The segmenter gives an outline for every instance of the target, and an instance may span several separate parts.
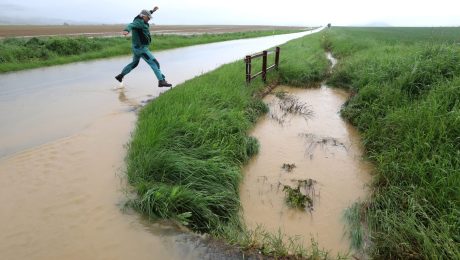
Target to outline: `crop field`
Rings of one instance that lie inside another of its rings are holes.
[[[0,25],[0,38],[17,37],[25,37],[27,38],[43,36],[120,36],[125,24],[121,24],[117,25],[48,25],[44,26],[36,25]],[[182,35],[205,34],[216,34],[240,32],[286,30],[305,30],[305,27],[287,26],[268,26],[246,25],[151,25],[151,34],[171,34]]]

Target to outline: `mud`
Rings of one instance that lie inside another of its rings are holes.
[[[298,89],[281,86],[263,100],[271,107],[269,114],[260,120],[251,134],[259,140],[261,147],[260,152],[244,169],[245,177],[240,190],[245,222],[253,228],[260,224],[270,231],[277,232],[279,228],[289,236],[300,236],[304,242],[304,246],[309,247],[312,238],[318,242],[320,247],[334,254],[349,252],[349,242],[344,233],[344,225],[343,214],[345,209],[361,198],[366,197],[366,185],[370,180],[371,166],[362,160],[362,149],[357,131],[340,117],[339,113],[341,106],[349,96],[347,92],[322,85],[319,89]],[[309,111],[308,116],[297,113],[295,109],[286,113],[280,106],[286,96],[290,96]],[[293,207],[288,203],[289,193],[302,202],[302,207]],[[284,118],[281,124],[279,118]]]

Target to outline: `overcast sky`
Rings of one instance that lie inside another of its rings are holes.
[[[330,0],[326,1],[288,0],[275,1],[267,0],[231,0],[227,1],[209,0],[186,1],[182,0],[163,0],[157,1],[135,0],[74,0],[70,1],[46,0],[0,0],[0,22],[11,21],[25,21],[30,24],[48,22],[58,23],[64,21],[97,23],[101,24],[128,23],[142,9],[151,9],[155,6],[159,6],[160,10],[154,16],[153,23],[160,24],[239,24],[262,25],[288,25],[311,26],[324,25],[328,23],[345,26],[376,25],[405,26],[460,26],[460,0],[381,0],[377,1],[369,0]]]

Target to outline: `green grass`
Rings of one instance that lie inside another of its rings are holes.
[[[0,41],[0,73],[46,66],[69,63],[79,61],[110,57],[121,55],[129,55],[131,52],[131,39],[118,37],[111,38],[63,37],[49,37],[45,38],[34,38],[28,39],[14,38],[10,38]],[[243,32],[219,34],[208,34],[189,36],[165,35],[153,35],[153,40],[151,48],[154,51],[176,48],[200,44],[239,39],[241,39],[289,33],[300,32],[295,30],[277,30],[273,31],[265,31]]]
[[[281,84],[285,84],[300,87],[309,87],[324,79],[327,75],[329,67],[329,63],[325,56],[324,52],[321,48],[319,39],[322,36],[318,34],[314,34],[314,35],[291,41],[283,45],[281,50],[280,67],[280,75],[279,79]]]
[[[363,212],[363,208],[361,203],[355,203],[344,212],[344,219],[347,223],[347,229],[346,233],[348,234],[351,243],[350,247],[359,252],[360,253],[364,253],[365,246],[364,244],[368,238],[366,238],[367,233],[365,229],[365,221]]]
[[[367,154],[376,166],[371,198],[361,205],[361,214],[356,214],[357,209],[351,210],[348,215],[355,219],[359,217],[369,231],[371,243],[368,253],[375,258],[460,259],[460,46],[460,28],[334,28],[324,34],[322,46],[332,50],[335,56],[340,57],[340,61],[328,83],[350,89],[355,93],[342,110],[342,114],[361,131]],[[362,232],[355,231],[354,238],[362,237]],[[355,245],[360,246],[359,239],[355,239]]]
[[[265,87],[260,78],[255,79],[248,87],[245,83],[245,67],[242,60],[221,67],[214,71],[185,82],[160,96],[140,111],[137,125],[130,144],[127,157],[127,171],[129,183],[133,186],[137,196],[130,203],[135,209],[152,218],[174,219],[186,225],[194,231],[209,233],[240,245],[245,241],[252,241],[250,233],[244,226],[240,217],[239,185],[242,178],[241,168],[258,150],[258,140],[248,136],[248,132],[262,114],[268,112],[258,93]],[[319,34],[291,42],[282,47],[280,72],[272,71],[268,75],[269,82],[295,82],[299,85],[307,85],[326,76],[328,64],[320,45]],[[279,240],[272,236],[263,235],[264,241],[258,243],[258,248],[276,248],[264,250],[267,254],[279,256],[288,252],[279,245]],[[301,74],[293,74],[290,70],[302,70],[302,68],[310,68]],[[260,59],[253,64],[253,68],[260,68]],[[299,52],[300,46],[310,46]],[[316,57],[313,61],[308,57]],[[245,247],[250,247],[248,242]]]

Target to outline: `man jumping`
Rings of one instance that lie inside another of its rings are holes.
[[[123,32],[123,35],[126,36],[132,31],[132,46],[133,58],[132,62],[125,67],[120,74],[115,77],[119,82],[122,82],[124,76],[128,74],[132,70],[137,67],[141,58],[145,60],[150,66],[154,72],[159,82],[158,87],[172,87],[172,84],[168,83],[165,79],[165,77],[160,70],[160,64],[149,50],[148,48],[151,42],[151,37],[148,23],[151,18],[153,13],[159,9],[158,7],[154,7],[154,9],[149,11],[147,10],[142,10],[140,14],[134,18],[133,22],[127,25]]]

